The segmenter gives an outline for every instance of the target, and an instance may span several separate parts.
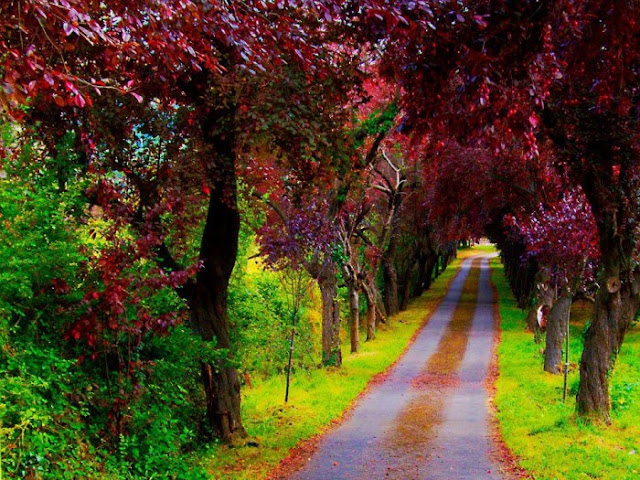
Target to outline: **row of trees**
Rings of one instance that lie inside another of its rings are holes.
[[[236,261],[241,218],[238,203],[239,180],[253,207],[266,213],[256,232],[262,255],[273,268],[304,269],[319,285],[322,301],[322,363],[340,365],[338,284],[346,285],[351,321],[351,351],[359,350],[360,299],[366,300],[366,338],[375,339],[376,327],[428,286],[438,265],[446,264],[458,239],[489,234],[501,248],[514,289],[524,305],[538,284],[540,303],[557,287],[559,294],[549,319],[562,319],[574,294],[597,283],[594,317],[586,334],[577,411],[609,417],[608,372],[638,307],[636,232],[638,220],[638,79],[640,64],[638,2],[453,2],[367,0],[348,2],[200,2],[193,0],[138,1],[32,0],[0,6],[1,100],[7,126],[3,144],[5,175],[16,175],[18,165],[32,165],[29,175],[46,177],[51,192],[83,191],[74,215],[100,219],[95,243],[80,263],[84,281],[72,284],[53,273],[49,283],[66,295],[75,291],[77,309],[63,331],[77,354],[118,371],[133,389],[143,365],[128,352],[184,320],[202,341],[217,347],[199,362],[210,432],[226,441],[246,434],[240,415],[240,384],[227,311],[229,281]],[[562,322],[551,322],[547,368],[557,369]],[[172,290],[175,299],[158,306],[157,291]],[[126,422],[117,406],[112,413],[120,436]]]
[[[10,367],[26,345],[57,345],[72,385],[85,385],[94,394],[79,394],[72,386],[60,393],[65,422],[81,411],[94,441],[117,451],[136,451],[125,446],[150,418],[131,413],[133,401],[160,392],[166,404],[181,406],[153,374],[165,361],[200,377],[204,393],[187,392],[207,405],[202,436],[212,435],[228,442],[246,436],[240,412],[242,358],[238,358],[228,311],[229,284],[238,254],[242,212],[256,211],[251,217],[262,257],[275,269],[303,270],[318,283],[322,301],[322,364],[341,365],[339,285],[347,286],[352,353],[360,349],[360,324],[366,325],[367,340],[374,340],[377,326],[406,306],[410,297],[420,294],[455,254],[455,245],[429,215],[432,200],[425,158],[426,142],[410,136],[403,124],[399,90],[378,76],[379,41],[366,42],[354,35],[362,28],[360,6],[317,2],[245,2],[241,4],[188,1],[97,2],[36,0],[9,4],[1,8],[3,140],[2,181],[8,193],[0,214],[13,231],[42,223],[33,203],[16,201],[21,190],[47,204],[57,220],[34,232],[20,258],[64,244],[64,256],[43,255],[44,270],[28,262],[8,280],[23,279],[31,291],[24,299],[9,288],[0,307],[9,320],[2,329],[8,340],[2,367],[19,379],[26,367]],[[178,350],[187,346],[191,354],[180,359]],[[34,214],[23,217],[14,211],[21,208]],[[181,385],[176,399],[188,394]],[[179,333],[186,324],[193,334]]]
[[[442,155],[448,158],[447,172],[454,172],[462,154],[473,157],[473,171],[490,187],[475,193],[475,200],[463,205],[476,222],[482,216],[472,202],[480,200],[487,218],[493,218],[500,227],[492,235],[503,245],[516,242],[526,246],[509,250],[534,253],[539,265],[559,288],[561,299],[574,294],[592,270],[596,279],[595,312],[585,336],[585,347],[581,362],[577,407],[580,414],[601,416],[608,420],[609,410],[608,381],[615,357],[638,308],[637,262],[638,188],[640,162],[638,136],[638,94],[640,75],[638,1],[490,2],[442,4],[435,2],[410,2],[403,18],[386,15],[369,23],[371,35],[378,35],[383,21],[388,39],[383,71],[396,80],[406,93],[404,105],[415,130],[444,140]],[[501,218],[508,212],[522,219],[520,240],[506,242]],[[515,284],[520,291],[528,290],[520,278]],[[526,271],[513,276],[532,278]],[[462,190],[459,198],[470,198]]]

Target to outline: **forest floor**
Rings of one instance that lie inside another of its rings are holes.
[[[465,260],[443,299],[415,340],[385,378],[362,397],[348,417],[336,428],[322,438],[310,460],[288,478],[296,480],[387,478],[394,479],[495,479],[511,477],[511,463],[499,461],[503,451],[493,435],[487,387],[496,336],[495,307],[494,295],[490,280],[489,259],[487,254]]]

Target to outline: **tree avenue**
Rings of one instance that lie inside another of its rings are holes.
[[[6,233],[0,239],[0,337],[6,346],[0,356],[0,369],[13,383],[0,389],[18,407],[0,414],[9,442],[7,468],[36,474],[45,442],[17,446],[29,420],[17,411],[28,403],[53,404],[40,421],[41,430],[66,445],[59,455],[76,456],[90,444],[96,456],[120,454],[115,473],[135,467],[140,479],[161,469],[181,471],[183,464],[157,466],[147,429],[157,428],[166,438],[167,457],[177,458],[214,438],[237,446],[248,434],[241,412],[242,389],[251,387],[251,377],[266,378],[307,369],[339,368],[343,361],[342,336],[349,335],[351,353],[361,351],[361,329],[368,343],[437,278],[455,255],[460,242],[487,236],[498,246],[513,291],[540,341],[539,312],[546,312],[545,371],[560,374],[569,307],[577,297],[594,299],[593,316],[585,334],[576,402],[577,414],[610,420],[609,380],[618,352],[640,306],[638,242],[640,171],[640,1],[463,2],[355,0],[350,2],[146,0],[137,1],[25,0],[0,5],[0,220]],[[54,395],[31,386],[47,357],[53,374],[66,376]],[[296,293],[277,281],[293,271],[314,284]],[[83,442],[75,446],[57,429],[75,422]],[[277,356],[294,345],[298,345],[288,365]],[[318,288],[318,332],[310,319]],[[294,313],[286,309],[291,295],[298,295]],[[182,408],[174,423],[162,420]],[[50,465],[48,479],[60,472]]]
[[[639,160],[637,137],[638,115],[637,100],[639,74],[637,2],[527,2],[476,2],[451,5],[428,2],[407,3],[403,17],[378,14],[367,21],[371,38],[378,38],[382,29],[388,37],[387,61],[382,60],[382,70],[397,81],[406,93],[404,106],[415,129],[454,138],[464,146],[485,149],[492,160],[499,163],[491,174],[498,180],[506,170],[520,181],[514,184],[542,195],[542,203],[548,202],[546,182],[561,174],[569,189],[581,188],[594,215],[601,258],[597,278],[599,286],[592,323],[586,334],[577,404],[580,414],[600,414],[609,419],[608,374],[626,332],[638,308],[635,255],[638,209],[633,199],[637,190]],[[382,4],[371,3],[372,12],[384,9]]]

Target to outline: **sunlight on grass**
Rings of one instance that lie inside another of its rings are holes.
[[[497,391],[495,399],[500,427],[506,444],[520,459],[521,466],[529,470],[535,479],[625,479],[640,478],[640,418],[637,414],[640,406],[640,329],[636,326],[627,336],[613,374],[611,390],[612,398],[612,425],[608,426],[586,423],[575,416],[575,396],[578,384],[578,364],[582,347],[582,332],[592,309],[589,303],[577,302],[572,308],[570,359],[572,369],[569,378],[570,390],[566,405],[562,403],[563,377],[543,372],[542,344],[534,344],[532,334],[525,331],[525,313],[518,308],[508,286],[500,259],[491,259],[492,279],[498,291],[502,333],[499,355],[500,375],[496,384]]]
[[[349,354],[348,338],[343,338],[344,365],[339,369],[318,369],[305,372],[296,372],[292,379],[290,401],[286,406],[283,402],[285,384],[283,376],[256,381],[252,389],[245,389],[243,400],[243,414],[248,432],[260,446],[215,447],[201,460],[215,479],[263,479],[299,442],[324,430],[348,408],[376,374],[383,372],[403,353],[410,339],[437,305],[464,258],[492,251],[484,246],[461,250],[458,257],[434,283],[431,289],[411,302],[408,309],[392,318],[389,326],[381,325],[375,341],[362,343],[362,351],[356,354]]]

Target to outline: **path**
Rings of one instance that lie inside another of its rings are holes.
[[[489,368],[494,337],[493,298],[487,257],[467,259],[454,279],[445,297],[415,341],[391,371],[387,379],[373,389],[361,400],[347,420],[320,441],[319,448],[303,469],[292,475],[290,480],[387,479],[503,479],[499,464],[492,459],[493,445],[489,435],[488,396],[484,384]]]

